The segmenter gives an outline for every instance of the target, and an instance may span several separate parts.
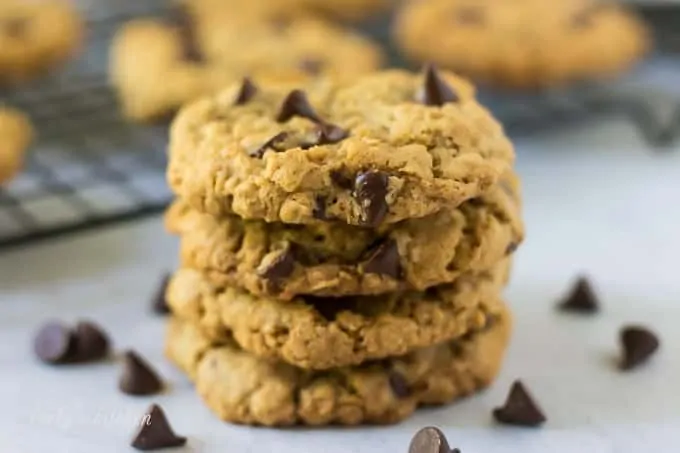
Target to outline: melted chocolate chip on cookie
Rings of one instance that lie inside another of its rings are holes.
[[[182,52],[182,57],[186,62],[201,63],[205,63],[205,58],[197,43],[195,26],[194,22],[190,14],[185,7],[173,7],[172,22],[176,27],[179,34],[180,41]]]
[[[275,283],[280,281],[286,278],[292,274],[295,268],[295,255],[292,246],[288,245],[285,249],[280,252],[275,258],[261,268],[258,272],[260,276]]]
[[[311,105],[305,93],[300,90],[293,90],[287,95],[277,116],[277,121],[281,123],[285,122],[296,116],[299,116],[310,120],[317,123],[322,123],[322,121]]]
[[[314,133],[313,140],[305,141],[300,145],[302,149],[308,149],[312,147],[338,143],[347,138],[349,136],[349,132],[337,126],[330,124],[319,124]]]
[[[242,84],[234,102],[235,105],[243,105],[249,102],[256,94],[258,90],[257,86],[254,84],[250,78],[247,77],[243,79]]]
[[[389,208],[386,200],[389,184],[389,179],[387,174],[379,171],[369,170],[371,171],[362,172],[357,175],[355,180],[353,196],[360,205],[363,211],[361,222],[364,226],[375,227],[379,226],[387,215]]]
[[[282,151],[276,146],[285,140],[290,136],[287,132],[282,132],[277,134],[263,144],[259,147],[250,153],[251,157],[262,159],[266,151],[270,149],[276,152]]]
[[[459,99],[452,89],[441,77],[433,65],[429,65],[426,69],[425,74],[424,85],[418,96],[418,101],[429,106],[441,106],[447,103],[453,103],[458,102]]]
[[[395,241],[390,239],[381,244],[372,252],[363,266],[364,272],[372,274],[385,275],[397,280],[401,275],[400,257],[398,247]]]
[[[344,175],[341,171],[337,170],[330,171],[330,178],[334,185],[342,189],[347,190],[352,190],[354,186],[352,179]]]
[[[391,371],[388,375],[388,380],[391,388],[395,395],[399,398],[407,398],[411,395],[411,391],[410,387],[408,383],[403,375],[396,371]]]

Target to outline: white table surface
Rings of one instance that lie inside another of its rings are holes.
[[[518,253],[514,279],[507,293],[516,314],[516,330],[503,372],[496,384],[484,394],[446,408],[423,411],[401,425],[385,428],[294,430],[259,429],[230,426],[217,421],[201,403],[184,377],[162,358],[162,320],[147,314],[148,303],[162,271],[174,267],[176,252],[175,240],[164,235],[158,218],[0,254],[0,453],[70,452],[126,452],[135,423],[151,402],[161,402],[177,431],[190,437],[190,447],[179,451],[224,452],[405,452],[411,435],[421,426],[432,424],[443,427],[451,442],[465,453],[575,453],[680,452],[680,346],[680,283],[677,258],[680,254],[680,149],[664,154],[652,154],[626,126],[613,120],[595,130],[572,130],[561,135],[519,144],[518,168],[524,178],[528,240]],[[117,363],[58,369],[41,366],[30,353],[33,329],[45,318],[55,317],[69,320],[85,317],[97,320],[111,332],[117,350],[132,346],[153,362],[172,385],[168,393],[154,398],[130,398],[116,390]],[[518,377],[524,380],[546,412],[549,422],[540,430],[498,428],[491,423],[490,410],[503,401],[511,381]],[[629,321],[652,326],[662,338],[662,350],[649,366],[627,375],[615,370],[618,328]],[[601,316],[585,319],[556,314],[553,305],[577,272],[592,274],[605,307]]]

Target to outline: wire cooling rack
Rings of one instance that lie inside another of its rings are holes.
[[[88,17],[88,45],[81,57],[60,73],[25,87],[0,92],[1,102],[24,111],[31,117],[38,134],[36,144],[28,155],[25,170],[6,187],[0,189],[0,247],[7,247],[38,239],[159,212],[168,204],[170,197],[164,178],[166,138],[166,127],[147,127],[131,125],[120,116],[115,97],[107,82],[107,55],[110,38],[120,23],[134,16],[156,13],[164,7],[165,1],[145,0],[141,2],[117,0],[104,8],[98,7],[86,12]]]
[[[0,101],[30,114],[40,137],[29,155],[25,171],[7,187],[0,189],[0,249],[40,239],[160,212],[168,205],[171,196],[164,179],[167,127],[133,126],[120,116],[114,94],[107,84],[107,63],[110,38],[121,23],[133,17],[149,15],[166,16],[168,0],[78,0],[88,17],[88,45],[81,57],[60,73],[15,91],[0,91]],[[666,116],[657,114],[646,93],[644,77],[632,76],[643,82],[632,88],[625,85],[580,87],[565,93],[546,93],[523,96],[500,96],[494,93],[486,101],[505,125],[512,137],[563,128],[569,122],[589,120],[598,115],[624,115],[651,145],[668,145],[680,138],[680,92],[670,95],[664,91],[658,97],[670,105]],[[654,26],[659,48],[677,67],[670,72],[679,76],[680,30],[680,7],[672,6],[642,8],[642,13]],[[389,42],[389,17],[366,26],[367,31],[383,43]],[[404,65],[394,48],[387,46],[393,65]],[[657,87],[659,83],[653,81],[647,85]]]

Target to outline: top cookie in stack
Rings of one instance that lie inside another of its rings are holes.
[[[317,80],[296,88],[288,84],[261,84],[248,80],[227,89],[218,96],[195,103],[180,113],[172,128],[168,176],[170,184],[180,198],[168,215],[168,229],[181,234],[183,263],[213,273],[217,281],[240,286],[255,294],[290,298],[298,294],[329,296],[382,293],[399,290],[419,290],[453,281],[463,272],[488,269],[521,242],[523,231],[519,213],[517,181],[511,171],[514,153],[500,126],[475,99],[473,87],[455,76],[430,70],[417,76],[403,71],[385,71],[345,83]]]

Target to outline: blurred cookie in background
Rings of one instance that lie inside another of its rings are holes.
[[[382,64],[382,52],[376,44],[352,31],[318,18],[308,16],[292,17],[233,15],[226,10],[216,10],[212,15],[191,8],[188,13],[177,14],[173,21],[143,19],[132,21],[121,28],[114,38],[111,56],[111,79],[118,92],[125,115],[134,120],[147,121],[164,118],[172,114],[186,102],[215,91],[246,76],[282,80],[302,80],[319,75],[327,75],[343,78],[370,72]]]
[[[620,4],[589,0],[563,0],[556,2],[541,0],[415,0],[405,4],[398,14],[393,27],[393,36],[398,46],[409,59],[415,62],[427,61],[456,70],[486,84],[509,89],[528,89],[552,87],[579,81],[616,76],[624,72],[642,58],[651,45],[648,30],[637,16]]]
[[[178,0],[178,2],[194,9],[209,12],[228,10],[237,16],[256,15],[261,16],[282,15],[293,16],[299,14],[316,13],[337,19],[354,21],[361,20],[386,10],[397,3],[397,0],[251,0],[247,1],[241,0]]]
[[[0,85],[12,85],[27,81],[45,73],[53,67],[63,62],[75,54],[82,44],[84,31],[84,23],[70,1],[53,0],[34,2],[20,0],[1,0],[0,5]]]
[[[0,186],[13,178],[20,170],[23,164],[25,153],[33,139],[33,128],[29,120],[25,115],[18,111],[7,107],[0,107],[0,135],[3,139],[0,143]]]

